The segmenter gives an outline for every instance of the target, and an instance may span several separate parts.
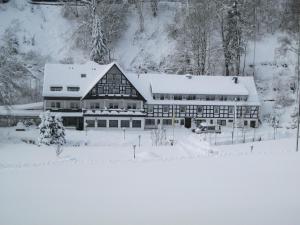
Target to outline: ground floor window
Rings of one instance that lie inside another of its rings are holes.
[[[213,120],[210,120],[210,124],[213,124],[214,123]]]
[[[89,127],[95,127],[95,120],[86,120],[86,126]]]
[[[51,102],[51,108],[57,108],[57,109],[61,108],[61,103],[59,102]]]
[[[126,128],[130,127],[130,121],[128,120],[121,120],[121,126],[122,128]]]
[[[250,121],[250,126],[251,128],[255,128],[256,126],[256,121]]]
[[[135,128],[141,128],[141,120],[133,120],[132,123],[132,127]]]
[[[185,123],[184,119],[181,119],[180,121],[180,125],[183,126],[184,126],[184,121]]]
[[[244,122],[244,126],[248,126],[248,121],[246,119]]]
[[[100,127],[107,127],[107,123],[106,120],[98,120],[97,122],[97,126]]]
[[[109,120],[109,127],[112,128],[117,128],[118,126],[118,120]]]
[[[163,119],[163,125],[172,125],[172,119]]]
[[[217,124],[222,126],[226,126],[226,120],[217,120]]]
[[[155,119],[145,119],[145,125],[148,126],[154,126],[155,124]]]
[[[63,120],[63,125],[67,127],[68,126],[77,126],[78,122],[78,118],[74,117],[64,117]]]

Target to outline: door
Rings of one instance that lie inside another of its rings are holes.
[[[185,118],[185,128],[191,128],[191,118]]]

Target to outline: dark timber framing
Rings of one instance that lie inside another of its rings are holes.
[[[113,66],[94,86],[88,93],[87,95],[82,98],[83,99],[124,99],[141,100],[145,102],[146,101],[145,99],[132,84],[126,77],[122,71],[115,65],[113,65]]]

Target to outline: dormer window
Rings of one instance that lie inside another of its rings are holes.
[[[79,87],[75,87],[69,86],[68,88],[67,86],[67,91],[77,92],[81,89]]]
[[[81,78],[86,78],[87,74],[83,74],[85,73],[81,74]]]
[[[50,89],[50,91],[62,91],[63,87],[61,86],[51,86]]]

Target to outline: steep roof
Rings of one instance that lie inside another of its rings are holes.
[[[100,65],[94,62],[90,61],[84,64],[45,64],[44,76],[43,95],[45,97],[76,97],[81,98],[88,90],[91,86],[93,84],[103,76],[107,73],[106,72],[116,63],[112,63],[107,65]],[[49,91],[52,86],[62,87],[62,91]],[[79,87],[79,91],[68,91],[66,87]],[[81,74],[85,74],[85,77],[81,77]]]

